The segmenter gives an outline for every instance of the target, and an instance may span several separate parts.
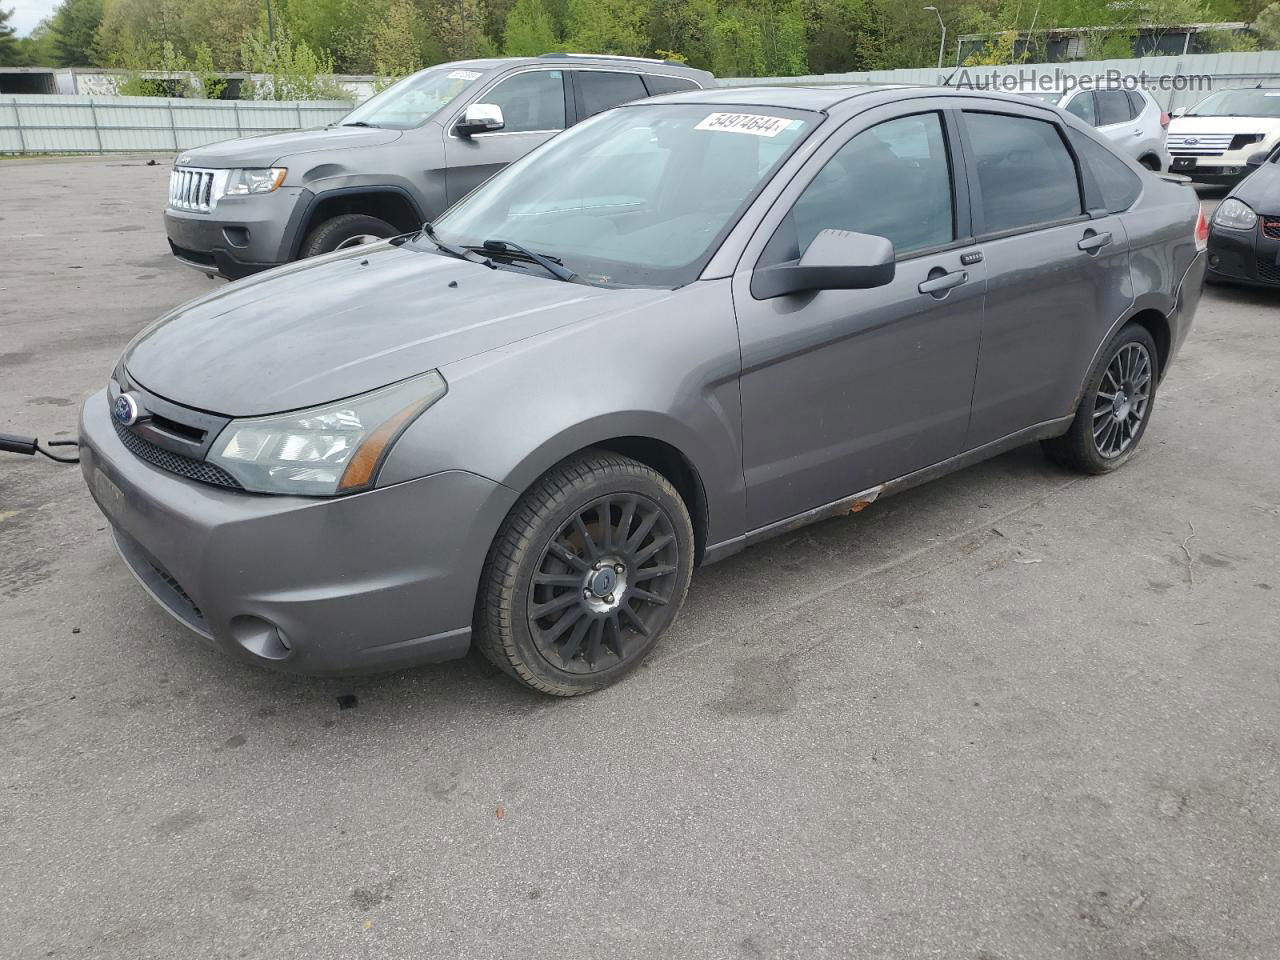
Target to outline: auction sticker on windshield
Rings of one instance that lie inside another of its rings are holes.
[[[447,74],[447,79],[455,79],[471,81],[482,75],[478,72],[462,70],[454,70]]]
[[[791,119],[770,116],[736,113],[712,113],[696,125],[695,129],[702,130],[739,133],[765,137],[774,137],[791,125]]]

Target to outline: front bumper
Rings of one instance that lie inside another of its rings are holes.
[[[1252,168],[1248,167],[1244,159],[1229,161],[1219,157],[1207,158],[1189,158],[1173,156],[1167,168],[1168,172],[1186,176],[1194,182],[1208,185],[1233,186],[1250,173]],[[1188,160],[1195,161],[1188,164]]]
[[[164,212],[165,229],[172,252],[182,262],[203,272],[220,275],[228,279],[236,279],[288,262],[292,257],[296,229],[309,201],[310,192],[302,188],[283,187],[269,194],[245,197],[222,197],[209,213],[166,208]]]
[[[123,558],[147,590],[171,615],[219,648],[278,670],[313,675],[370,672],[456,658],[467,653],[477,585],[489,544],[518,494],[493,481],[462,471],[450,471],[354,495],[327,499],[258,495],[226,490],[175,476],[137,458],[123,446],[113,427],[104,390],[86,400],[80,420],[81,466],[91,493],[108,520]]]
[[[1208,243],[1209,265],[1208,274],[1211,279],[1231,282],[1273,286],[1280,286],[1280,239],[1265,236],[1261,219],[1252,231],[1227,229],[1211,224]]]

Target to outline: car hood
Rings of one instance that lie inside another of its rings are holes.
[[[1221,133],[1242,134],[1259,133],[1268,135],[1280,128],[1280,118],[1266,118],[1217,116],[1197,117],[1186,116],[1172,119],[1167,130],[1170,135],[1191,135],[1207,133]]]
[[[609,311],[619,313],[672,296],[669,290],[607,289],[477,264],[411,248],[379,244],[292,264],[231,285],[174,310],[141,333],[125,351],[124,361],[129,377],[144,388],[175,403],[227,416],[258,416],[314,406],[363,393],[429,370]]]
[[[1254,172],[1234,188],[1229,195],[1237,198],[1247,204],[1259,215],[1280,216],[1280,168],[1277,164],[1268,162],[1263,164]]]
[[[177,159],[177,165],[211,168],[268,167],[287,157],[316,151],[378,146],[394,142],[403,135],[403,131],[390,129],[334,126],[322,128],[292,131],[224,141],[184,151]]]

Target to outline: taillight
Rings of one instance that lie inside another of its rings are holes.
[[[1195,246],[1198,251],[1202,251],[1206,250],[1209,233],[1209,227],[1202,207],[1198,215],[1198,220],[1195,228],[1194,235]]]
[[[1167,128],[1171,120],[1171,115],[1167,112],[1161,111],[1160,125],[1164,128]]]

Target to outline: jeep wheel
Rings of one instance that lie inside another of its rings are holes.
[[[309,233],[303,244],[299,256],[306,258],[395,236],[400,232],[392,224],[372,216],[360,214],[343,214],[322,222]]]

